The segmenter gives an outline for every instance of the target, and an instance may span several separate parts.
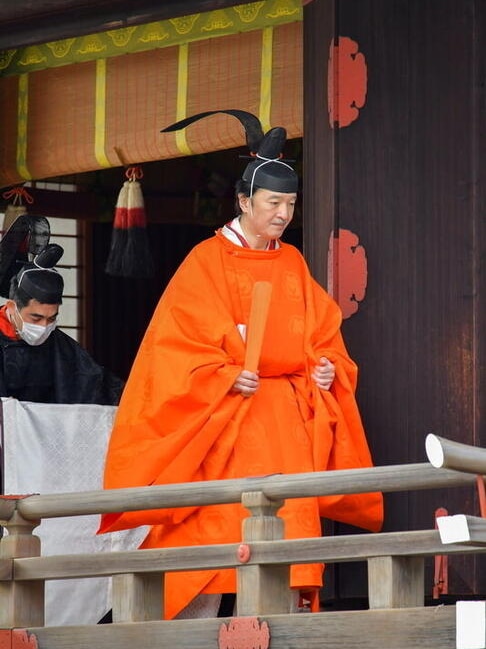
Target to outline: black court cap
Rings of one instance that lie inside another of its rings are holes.
[[[30,268],[24,268],[19,275],[19,287],[31,298],[36,300],[40,303],[49,304],[61,304],[64,285],[62,276],[55,270],[45,270],[34,267]]]
[[[252,159],[243,172],[242,179],[247,182],[253,187],[284,193],[296,193],[298,189],[298,177],[295,171],[282,157],[282,153],[286,140],[286,130],[282,127],[275,127],[264,133],[260,121],[257,116],[244,110],[232,109],[208,111],[194,115],[162,129],[162,132],[171,132],[186,128],[196,121],[218,113],[224,113],[237,118],[245,130],[246,140]]]
[[[298,189],[298,177],[296,173],[290,166],[283,162],[277,161],[266,161],[261,159],[258,159],[248,164],[242,175],[242,179],[256,187],[282,193],[297,193]]]
[[[45,304],[61,304],[64,287],[64,281],[62,276],[53,267],[61,257],[64,251],[62,247],[56,244],[50,244],[43,249],[34,259],[32,263],[24,265],[17,275],[18,285],[30,298]]]

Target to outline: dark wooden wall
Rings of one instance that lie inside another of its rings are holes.
[[[327,243],[331,228],[340,227],[354,231],[367,251],[368,281],[366,296],[357,313],[343,323],[348,348],[360,367],[359,402],[377,465],[427,461],[424,440],[429,432],[473,445],[486,446],[485,411],[486,230],[485,225],[485,45],[486,5],[478,0],[315,0],[305,6],[304,248],[315,274],[325,283]],[[354,39],[366,59],[368,78],[366,102],[357,120],[347,127],[330,129],[327,113],[327,65],[332,35]],[[386,496],[386,530],[431,528],[436,507],[445,507],[452,513],[480,513],[474,491],[450,490]],[[477,558],[450,558],[450,594],[486,593],[486,565]],[[361,593],[360,574],[356,578],[355,567],[343,566],[331,587],[336,595],[353,596]],[[432,593],[432,574],[427,575],[426,593]]]

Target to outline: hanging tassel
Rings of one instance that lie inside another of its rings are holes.
[[[125,276],[148,278],[154,276],[154,265],[151,253],[147,234],[145,209],[143,196],[141,186],[137,179],[142,177],[142,173],[139,169],[139,175],[133,174],[129,181],[128,192],[127,229],[127,235],[126,252],[124,258],[124,262]]]
[[[150,250],[146,227],[146,219],[143,196],[140,183],[138,181],[143,175],[141,168],[136,166],[127,168],[126,175],[127,179],[124,183],[118,199],[115,214],[115,219],[109,258],[106,267],[106,273],[113,275],[136,278],[146,278],[154,276],[154,264]]]
[[[127,223],[128,197],[128,190],[129,182],[127,179],[124,183],[119,193],[116,205],[114,223],[111,239],[110,250],[107,262],[105,268],[105,273],[115,276],[123,276],[123,255],[125,251],[127,235],[126,225]]]
[[[7,201],[12,200],[7,205],[4,214],[4,218],[2,231],[3,233],[7,231],[18,217],[27,213],[27,207],[23,203],[23,198],[27,204],[33,204],[33,198],[23,186],[19,187],[15,187],[3,193],[2,195]]]

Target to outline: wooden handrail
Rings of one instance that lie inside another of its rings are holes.
[[[295,474],[227,480],[221,480],[168,485],[45,495],[33,495],[16,501],[18,513],[27,520],[153,509],[235,503],[240,501],[242,494],[248,491],[261,491],[268,498],[276,500],[321,495],[339,495],[380,491],[384,493],[414,490],[468,486],[475,484],[475,476],[447,469],[435,469],[428,463],[383,466],[370,468]],[[0,520],[9,520],[4,515],[11,511],[11,501],[7,501],[10,509],[3,505],[0,496]]]

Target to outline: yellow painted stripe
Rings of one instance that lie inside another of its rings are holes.
[[[187,43],[179,46],[178,73],[177,97],[176,112],[178,122],[187,116],[187,101],[188,79],[188,57],[189,47]],[[185,128],[176,132],[176,143],[179,150],[183,155],[192,155],[193,153],[189,147],[186,139]]]
[[[33,179],[27,167],[27,139],[28,117],[28,98],[29,74],[19,74],[18,92],[17,113],[17,137],[16,160],[17,171],[22,178],[26,180]]]
[[[261,70],[260,97],[259,116],[264,132],[267,132],[271,127],[271,106],[272,84],[273,41],[273,27],[268,27],[262,30],[262,51]]]
[[[95,101],[95,156],[98,163],[101,167],[112,167],[106,155],[105,144],[106,122],[106,59],[101,59],[96,61],[96,78]]]

